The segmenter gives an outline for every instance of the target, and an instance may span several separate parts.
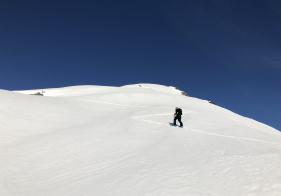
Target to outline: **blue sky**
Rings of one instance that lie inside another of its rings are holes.
[[[108,85],[120,85],[143,82],[156,83],[175,86],[186,91],[192,96],[213,100],[217,104],[241,114],[265,123],[281,130],[281,89],[281,2],[276,0],[206,0],[164,1],[160,0],[126,1],[111,1],[107,0],[99,1],[9,1],[0,1],[0,89],[26,89],[55,87],[85,84]]]

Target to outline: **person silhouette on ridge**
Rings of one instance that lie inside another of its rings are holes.
[[[173,125],[176,126],[176,123],[177,119],[180,124],[180,127],[183,127],[183,124],[181,120],[182,113],[182,109],[178,108],[177,106],[175,109],[174,120],[174,121]]]

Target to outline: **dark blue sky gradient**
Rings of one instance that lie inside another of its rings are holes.
[[[125,1],[121,0],[117,1],[24,1],[2,0],[0,4],[0,88],[9,90],[55,87],[86,84],[107,85],[120,85],[143,82],[156,83],[175,86],[186,91],[192,96],[213,100],[217,104],[239,113],[270,125],[281,130],[281,28],[281,0],[191,0],[179,1],[175,0],[167,1],[159,0]]]

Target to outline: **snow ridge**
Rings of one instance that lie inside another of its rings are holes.
[[[211,104],[207,101],[187,96],[183,96],[181,91],[173,87],[153,84],[136,84],[119,87],[93,86],[89,85],[13,92],[0,90],[0,195],[7,196],[32,195],[57,195],[74,196],[78,195],[121,196],[127,195],[134,196],[182,195],[199,196],[242,196],[246,195],[257,196],[279,196],[281,191],[281,135],[279,131],[261,123],[241,116],[218,106]],[[173,117],[173,111],[176,106],[183,108],[183,116],[184,128],[173,127],[169,125]],[[44,96],[28,95],[42,92]]]

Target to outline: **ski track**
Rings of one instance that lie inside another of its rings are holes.
[[[132,107],[137,108],[145,108],[145,106],[137,106],[131,105],[121,104],[109,102],[100,100],[96,100],[82,99],[78,99],[81,100],[89,102],[98,103],[104,104],[117,106],[127,108],[134,108]]]
[[[280,149],[281,147],[281,146],[279,143],[271,142],[266,141],[252,138],[235,136],[229,135],[220,134],[216,133],[212,133],[196,129],[192,128],[187,129],[185,128],[181,128],[181,129],[190,131],[196,133],[211,136],[227,138],[235,140],[243,140],[247,141],[263,143],[268,144],[277,145]],[[132,115],[131,119],[136,120],[142,121],[147,123],[165,126],[167,126],[167,124],[151,120],[144,119],[147,117],[160,116],[169,116],[172,114],[170,113],[157,113],[155,114],[149,114],[133,116]],[[115,103],[104,101],[98,100],[94,100],[96,101],[91,100],[91,102],[100,103],[104,104],[111,105],[128,108],[133,108],[131,107],[140,108],[145,108],[145,106],[137,106],[122,104]],[[192,112],[183,112],[183,114],[190,114],[194,112]]]
[[[214,136],[228,138],[238,140],[244,140],[253,142],[257,142],[269,144],[278,145],[280,148],[281,146],[279,143],[270,142],[262,140],[255,139],[253,138],[243,137],[227,135],[215,133],[212,133],[192,128],[188,129],[184,128],[180,128],[182,129],[197,133],[212,136]],[[164,115],[162,114],[153,114],[151,115],[136,116],[132,117],[132,118],[136,120],[140,120],[147,123],[151,123],[154,124],[167,126],[168,125],[160,122],[144,119],[142,119],[142,117],[157,116]]]

